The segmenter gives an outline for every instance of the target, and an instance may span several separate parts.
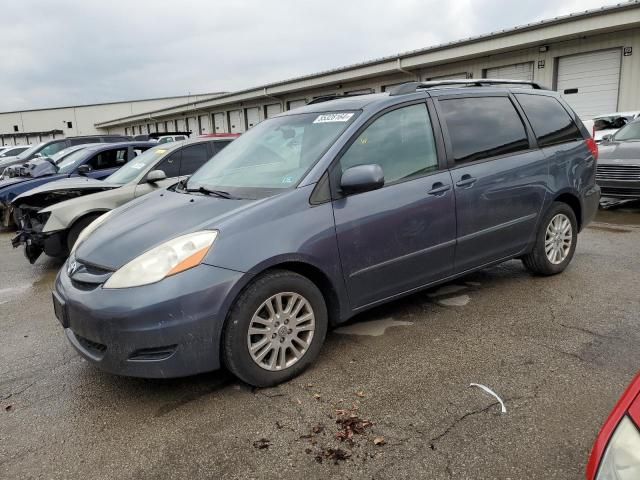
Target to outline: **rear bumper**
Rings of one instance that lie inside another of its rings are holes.
[[[583,196],[582,203],[582,217],[581,228],[583,228],[593,221],[597,213],[599,206],[601,194],[601,190],[598,185],[594,185],[594,186],[587,190]]]
[[[120,375],[150,378],[180,377],[218,369],[221,365],[219,348],[221,331],[230,299],[244,274],[204,264],[155,284],[134,288],[110,290],[98,285],[77,284],[66,274],[66,263],[56,278],[53,295],[56,315],[64,328],[67,339],[84,358],[103,370]]]

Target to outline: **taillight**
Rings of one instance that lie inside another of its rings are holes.
[[[598,160],[598,146],[594,139],[593,138],[589,138],[586,140],[586,144],[593,156],[596,161]]]

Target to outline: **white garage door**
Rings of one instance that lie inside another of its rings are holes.
[[[253,127],[259,123],[260,122],[259,107],[254,107],[246,109],[247,123],[249,129]]]
[[[282,108],[281,104],[272,104],[266,106],[266,118],[270,118],[281,113],[282,112]]]
[[[461,73],[452,74],[446,75],[434,76],[425,78],[425,80],[429,81],[442,80],[450,80],[463,79],[467,79],[467,75],[466,71]]]
[[[224,112],[221,112],[213,114],[215,133],[227,133],[226,124],[225,122],[226,116]]]
[[[233,110],[229,112],[230,133],[241,133],[245,131],[243,114],[243,110]]]
[[[195,136],[199,134],[198,129],[197,121],[196,117],[187,117],[186,120],[186,130],[190,132],[191,133],[191,137]]]
[[[289,101],[288,104],[288,109],[291,110],[301,107],[306,105],[306,100],[302,99],[303,100],[299,100]]]
[[[576,112],[581,119],[586,120],[602,114],[617,112],[620,71],[621,65],[621,49],[614,49],[558,58],[557,89]]]
[[[486,69],[486,78],[508,79],[517,80],[533,81],[534,75],[533,62],[529,62],[525,63],[521,63]]]
[[[211,133],[211,128],[210,119],[209,115],[202,115],[198,117],[199,125],[199,134],[204,135],[202,134],[207,134]]]
[[[178,119],[177,122],[177,131],[182,132],[186,131],[187,130],[186,123],[185,119]]]

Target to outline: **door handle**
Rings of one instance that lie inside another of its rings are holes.
[[[461,187],[471,187],[477,180],[477,179],[467,174],[466,174],[461,177],[461,178],[456,184],[456,186]]]
[[[432,189],[427,192],[429,195],[440,196],[450,189],[450,185],[445,185],[441,182],[437,182],[432,185]]]

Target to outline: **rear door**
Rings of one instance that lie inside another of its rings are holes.
[[[196,144],[187,146],[182,149],[181,165],[180,166],[179,175],[182,177],[191,175],[205,163],[208,161],[211,156],[206,142]]]
[[[447,169],[438,129],[432,127],[434,111],[423,101],[393,108],[380,114],[369,122],[367,126],[353,137],[351,144],[332,170],[333,204],[336,231],[343,272],[352,307],[358,308],[421,286],[450,275],[452,270],[455,241],[455,206],[450,173]],[[377,164],[382,167],[385,177],[385,187],[376,190],[342,197],[338,187],[342,172],[348,168],[363,164]]]
[[[492,92],[480,95],[439,96],[437,107],[443,126],[455,192],[457,224],[457,243],[455,257],[455,272],[458,273],[515,255],[525,249],[535,231],[536,223],[545,198],[548,165],[542,152],[536,148],[533,135],[519,107],[507,93]]]

